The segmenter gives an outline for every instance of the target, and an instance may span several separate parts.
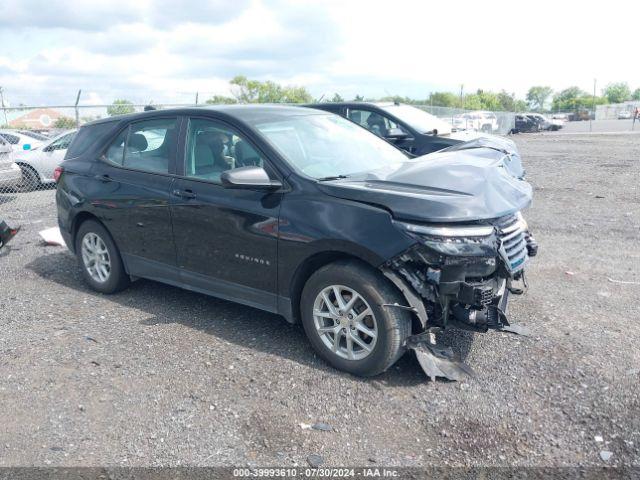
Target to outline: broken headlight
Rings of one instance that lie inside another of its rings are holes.
[[[438,253],[445,256],[495,257],[497,253],[497,240],[495,228],[489,225],[463,225],[459,226],[437,225],[423,225],[400,222],[394,222],[398,227],[421,244]]]

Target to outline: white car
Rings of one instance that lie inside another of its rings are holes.
[[[493,112],[483,111],[474,111],[455,116],[453,119],[452,125],[455,130],[469,130],[487,133],[492,133],[499,130],[499,126],[497,117]]]
[[[20,168],[13,162],[11,154],[12,152],[12,147],[0,136],[0,194],[10,191],[14,191],[20,184],[22,179],[22,174]]]
[[[4,129],[0,131],[0,136],[8,143],[12,146],[14,151],[20,151],[33,149],[41,146],[45,142],[49,140],[49,138],[41,134],[27,130],[20,130]]]
[[[38,147],[33,148],[27,151],[14,151],[14,162],[19,166],[22,171],[22,179],[21,190],[27,191],[40,188],[42,185],[55,182],[54,175],[55,168],[60,165],[72,140],[75,137],[77,130],[72,130],[63,133]]]
[[[632,114],[630,110],[620,110],[618,113],[617,118],[620,119],[630,119],[632,118]]]

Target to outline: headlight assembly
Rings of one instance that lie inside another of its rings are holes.
[[[413,224],[401,222],[395,222],[396,225],[421,244],[442,255],[449,256],[472,256],[493,257],[497,256],[497,248],[495,228],[489,225],[478,225],[444,226],[436,225],[430,226]]]

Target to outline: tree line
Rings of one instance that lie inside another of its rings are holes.
[[[451,92],[433,92],[423,99],[417,99],[405,96],[393,95],[377,98],[366,98],[357,94],[351,101],[391,101],[410,104],[477,110],[521,112],[529,110],[540,112],[570,112],[593,109],[594,104],[621,103],[628,100],[640,100],[640,87],[632,91],[626,82],[609,83],[596,97],[576,86],[572,86],[556,92],[549,86],[532,86],[528,91],[524,100],[516,98],[515,94],[502,90],[498,92],[487,91],[480,89],[474,92],[459,95]],[[330,98],[315,99],[304,86],[292,86],[282,85],[272,81],[263,81],[255,80],[239,75],[230,80],[231,96],[215,95],[205,101],[208,104],[263,103],[310,103],[322,101],[341,102],[346,100],[337,92]],[[109,116],[135,112],[132,102],[125,99],[118,99],[106,110]]]

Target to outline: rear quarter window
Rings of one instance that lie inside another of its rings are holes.
[[[69,147],[65,156],[66,159],[76,158],[86,153],[89,148],[109,134],[114,128],[117,122],[105,122],[81,127]]]

